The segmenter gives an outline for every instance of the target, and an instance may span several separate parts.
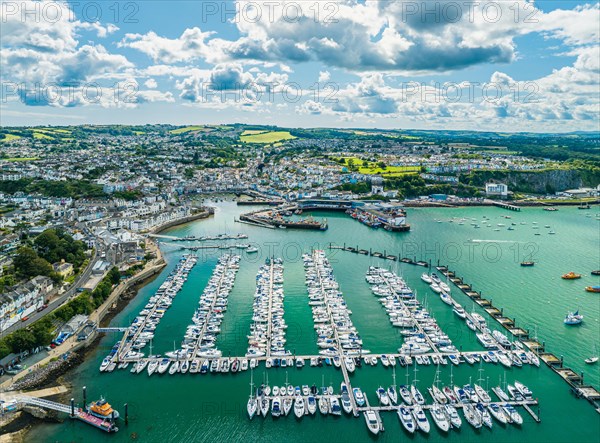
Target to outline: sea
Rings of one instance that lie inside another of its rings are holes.
[[[464,351],[484,350],[473,333],[420,278],[426,268],[333,249],[329,246],[355,246],[447,266],[539,341],[594,386],[600,388],[600,364],[586,365],[583,360],[597,354],[600,341],[600,294],[585,292],[585,286],[600,285],[600,278],[589,273],[600,268],[600,216],[598,207],[587,210],[564,206],[554,213],[538,208],[523,208],[519,213],[493,207],[459,208],[407,208],[410,233],[396,233],[368,227],[340,212],[314,212],[313,217],[328,220],[328,231],[268,229],[236,222],[238,215],[249,210],[230,201],[217,201],[214,217],[173,228],[161,234],[178,237],[246,233],[249,239],[228,241],[249,243],[260,249],[256,254],[244,254],[216,345],[225,355],[242,356],[246,352],[257,270],[268,257],[283,257],[287,348],[298,355],[316,354],[318,350],[304,278],[302,254],[318,248],[325,250],[365,347],[374,353],[396,352],[403,339],[364,279],[369,266],[384,266],[402,276],[457,346]],[[87,360],[67,376],[76,403],[82,404],[82,387],[87,386],[88,401],[103,396],[122,414],[127,402],[130,422],[119,421],[117,434],[108,434],[67,417],[62,424],[39,424],[26,436],[29,442],[364,442],[374,441],[481,442],[600,442],[600,414],[584,399],[576,399],[567,383],[545,365],[506,369],[500,364],[441,366],[440,383],[460,385],[478,382],[489,389],[504,382],[521,381],[531,389],[540,406],[533,408],[542,421],[537,424],[525,410],[518,408],[525,422],[520,426],[499,424],[475,430],[463,419],[462,428],[443,433],[432,424],[430,434],[404,432],[395,412],[381,412],[385,431],[376,436],[370,434],[362,417],[309,416],[247,419],[246,404],[250,389],[251,371],[228,374],[132,374],[127,370],[99,373],[100,362],[120,338],[120,333],[107,333]],[[198,251],[200,259],[156,330],[152,353],[165,353],[178,346],[222,250]],[[395,376],[397,385],[416,382],[424,394],[437,375],[435,366],[420,366],[417,371],[397,367],[394,371],[379,364],[375,367],[365,366],[350,375],[352,384],[361,388],[372,404],[377,404],[376,388],[391,385]],[[308,367],[300,368],[257,368],[252,375],[255,383],[332,386],[337,392],[343,379],[340,370],[333,367]],[[159,239],[167,265],[111,322],[111,326],[128,326],[186,251],[180,249],[185,243]],[[452,284],[452,296],[469,311],[480,312],[495,330],[501,327]],[[578,310],[585,318],[580,326],[567,326],[562,323],[567,312]],[[572,271],[583,275],[579,280],[563,280],[560,275]],[[520,267],[523,260],[536,262],[534,267]]]

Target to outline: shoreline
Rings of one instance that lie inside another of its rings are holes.
[[[141,271],[115,287],[105,302],[89,315],[88,319],[95,322],[98,327],[105,326],[137,297],[141,289],[154,280],[167,264],[157,243],[148,237],[145,242],[157,257],[147,262]],[[44,370],[48,363],[66,354],[74,354],[78,356],[76,363],[68,365],[58,378],[53,377],[49,374],[45,374],[36,384],[37,389],[63,384],[69,387],[70,393],[58,395],[58,399],[70,398],[72,387],[69,378],[73,370],[85,362],[87,357],[96,350],[105,333],[94,332],[86,340],[78,342],[73,340],[77,336],[72,336],[62,345],[62,349],[55,348],[58,352],[50,354],[35,365],[33,373]],[[2,435],[2,441],[26,441],[27,434],[38,424],[55,421],[36,418],[25,412],[20,410],[20,417],[10,422],[22,424],[22,427]],[[190,216],[168,222],[153,228],[150,232],[159,233],[171,228],[207,218],[214,214],[214,208],[208,208]],[[16,376],[0,385],[0,390],[6,390],[10,386],[31,373],[24,371]]]
[[[411,208],[424,208],[428,207],[443,208],[458,208],[481,207],[495,207],[494,203],[482,202],[450,202],[444,201],[434,202],[426,201],[428,202],[409,201],[407,202],[401,202],[404,207]],[[557,201],[552,203],[531,201],[521,201],[503,200],[498,202],[519,207],[540,207],[544,208],[549,207],[572,206],[581,206],[581,202]],[[591,206],[600,205],[600,198],[592,201],[583,202]]]
[[[212,215],[214,215],[214,208],[208,207],[195,214],[185,217],[170,221],[154,227],[147,232],[147,234],[159,234],[171,228],[178,226],[184,225],[191,222],[208,218]]]

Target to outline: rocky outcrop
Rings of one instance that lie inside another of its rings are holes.
[[[504,183],[508,185],[510,191],[541,194],[549,194],[570,189],[578,188],[585,185],[595,187],[599,183],[592,183],[583,177],[581,171],[570,169],[558,169],[554,170],[532,171],[474,171],[469,174],[462,174],[459,181],[476,186],[483,186],[488,182],[495,181]]]
[[[55,380],[66,372],[71,368],[77,365],[82,361],[82,356],[77,352],[70,352],[68,356],[51,362],[41,368],[31,372],[19,380],[9,387],[9,390],[35,389],[43,386],[49,382]]]

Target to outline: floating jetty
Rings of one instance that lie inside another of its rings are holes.
[[[221,234],[213,236],[194,236],[178,237],[162,236],[168,238],[169,238],[173,241],[177,242],[190,241],[197,241],[201,242],[208,241],[231,240],[242,239],[247,239],[248,235],[240,233],[238,234]]]
[[[526,347],[564,380],[570,386],[573,393],[578,397],[584,398],[590,402],[596,409],[600,409],[600,392],[593,386],[584,384],[584,379],[583,374],[579,375],[573,370],[564,366],[563,358],[557,356],[546,350],[545,343],[539,343],[537,337],[531,338],[528,330],[521,328],[516,325],[516,319],[504,316],[504,312],[503,308],[498,308],[493,305],[491,300],[484,299],[480,292],[473,290],[472,286],[466,283],[446,266],[438,266],[435,267],[440,273],[446,277],[466,295],[485,310],[492,318],[511,334],[517,338],[519,343]]]
[[[513,211],[520,212],[521,208],[518,206],[513,205],[503,202],[492,200],[490,200],[490,204],[494,206]]]
[[[412,259],[406,257],[400,258],[399,259],[400,255],[388,254],[386,250],[382,252],[374,251],[371,248],[367,250],[368,249],[359,248],[359,246],[354,247],[350,246],[346,246],[345,242],[343,246],[330,243],[327,249],[334,250],[340,250],[353,253],[379,258],[392,261],[399,261],[403,263],[425,267],[430,267],[430,264],[424,261],[417,261],[416,258]]]
[[[25,405],[30,405],[65,413],[69,415],[69,417],[83,422],[96,428],[109,433],[117,432],[119,429],[115,424],[113,420],[100,418],[87,412],[81,408],[75,408],[74,399],[70,399],[72,404],[68,405],[48,400],[24,395],[17,398],[18,402]]]
[[[292,354],[284,349],[286,324],[283,315],[284,311],[283,302],[284,297],[283,286],[283,263],[281,258],[268,258],[265,265],[261,266],[256,277],[256,289],[253,306],[253,321],[249,337],[249,346],[245,357],[258,356],[265,356],[270,357],[271,355],[284,356]]]

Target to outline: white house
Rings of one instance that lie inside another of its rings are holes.
[[[487,197],[488,196],[497,196],[504,197],[508,196],[508,187],[506,184],[500,183],[486,183],[485,188]]]

